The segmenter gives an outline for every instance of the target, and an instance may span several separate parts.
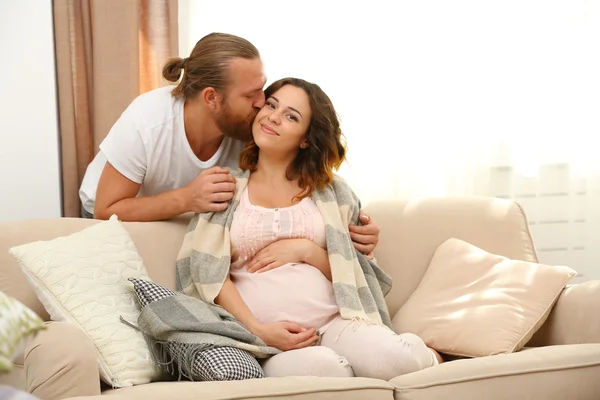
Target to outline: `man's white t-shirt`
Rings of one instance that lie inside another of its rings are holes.
[[[83,207],[87,211],[93,214],[97,188],[100,176],[107,160],[119,172],[132,181],[142,185],[138,196],[150,196],[186,186],[203,170],[216,166],[238,168],[238,157],[245,145],[243,141],[225,137],[216,153],[208,161],[202,161],[195,155],[190,146],[185,133],[183,113],[184,100],[170,95],[174,86],[168,85],[143,94],[136,98],[122,114],[100,145],[100,150],[87,169],[79,192]]]

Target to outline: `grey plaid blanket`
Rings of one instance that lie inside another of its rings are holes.
[[[174,342],[195,345],[187,351],[194,352],[217,347],[236,347],[250,352],[257,357],[260,358],[279,353],[279,350],[265,345],[259,338],[252,334],[232,315],[221,307],[187,295],[179,294],[150,303],[142,309],[138,321],[138,326],[140,330],[151,337],[155,345]],[[155,353],[156,357],[164,362],[170,358]],[[163,346],[152,346],[155,352]]]
[[[232,174],[237,178],[236,192],[229,208],[221,212],[196,214],[191,220],[176,262],[177,290],[183,294],[151,304],[143,310],[138,320],[141,329],[157,341],[174,341],[197,344],[202,348],[221,346],[231,346],[245,349],[260,358],[280,351],[267,346],[259,339],[250,333],[230,314],[214,303],[229,272],[231,260],[230,237],[229,231],[235,210],[248,181],[249,171],[233,170]],[[383,325],[391,327],[391,321],[384,298],[391,288],[391,278],[379,268],[375,260],[369,260],[354,248],[348,230],[349,223],[360,224],[359,218],[360,202],[348,185],[340,177],[336,177],[331,185],[312,194],[325,222],[327,247],[332,275],[333,288],[342,318]]]

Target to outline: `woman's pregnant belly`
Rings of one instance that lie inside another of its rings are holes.
[[[246,304],[260,323],[270,323],[286,321],[297,323],[303,327],[308,329],[313,327],[319,329],[331,321],[338,315],[339,309],[335,300],[332,283],[326,279],[320,271],[311,265],[300,263],[295,264],[287,264],[269,271],[261,273],[248,273],[246,267],[231,270],[232,280]]]

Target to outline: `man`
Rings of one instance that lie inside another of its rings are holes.
[[[266,82],[260,55],[256,47],[246,40],[230,34],[212,33],[200,39],[187,59],[176,58],[169,61],[163,69],[163,75],[169,82],[179,82],[177,86],[166,86],[141,95],[128,106],[100,146],[100,151],[88,167],[80,191],[84,218],[108,219],[114,213],[123,221],[151,221],[168,219],[186,212],[224,211],[234,194],[235,180],[224,167],[237,168],[239,155],[251,135],[251,125],[258,111],[265,103],[263,88]],[[361,220],[367,225],[350,227],[356,249],[366,254],[371,253],[378,241],[379,227],[361,212]]]

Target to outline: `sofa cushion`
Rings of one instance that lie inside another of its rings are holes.
[[[284,378],[269,378],[240,381],[216,382],[159,382],[128,388],[107,391],[102,394],[110,397],[93,397],[94,400],[108,399],[113,400],[145,400],[173,398],[179,400],[223,400],[227,399],[296,400],[304,399],[309,400],[393,400],[393,388],[389,383],[382,380],[355,377],[345,378],[293,377]],[[75,398],[69,400],[93,400],[88,398]]]
[[[101,379],[113,387],[122,387],[146,383],[159,376],[159,370],[153,362],[147,345],[142,334],[121,322],[120,317],[135,321],[140,313],[127,277],[148,278],[146,270],[134,244],[122,225],[114,215],[109,221],[104,221],[69,235],[46,241],[38,241],[14,247],[9,250],[20,264],[41,302],[49,313],[52,320],[73,323],[86,333],[96,348]]]
[[[473,357],[515,352],[521,349],[546,320],[553,306],[567,283],[577,274],[569,267],[541,265],[537,263],[514,260],[492,254],[462,240],[449,239],[437,249],[423,278],[415,291],[394,317],[393,326],[396,332],[411,332],[421,337],[427,345],[443,353],[460,356]]]
[[[31,310],[18,301],[0,291],[0,373],[11,371],[13,361],[19,352],[18,350],[23,348],[24,342],[30,335],[43,328],[43,321]]]
[[[438,366],[394,378],[390,382],[395,388],[394,399],[399,400],[458,399],[474,399],[497,400],[513,399],[576,400],[597,399],[600,392],[600,382],[597,378],[600,374],[600,344],[550,346],[541,348],[527,348],[517,353],[505,354],[446,362]]]
[[[264,378],[264,372],[255,357],[245,350],[231,347],[219,347],[196,352],[193,357],[191,368],[185,368],[193,373],[186,377],[191,380],[214,381],[239,380],[257,378]],[[142,279],[128,278],[132,283],[141,308],[151,303],[167,297],[176,295],[177,293],[160,285]],[[194,345],[182,343],[166,343],[166,351],[175,359],[185,359],[184,354]],[[173,372],[175,367],[166,366],[168,372]]]
[[[600,280],[589,281],[567,286],[560,296],[547,320],[527,344],[528,347],[536,347],[550,345],[594,343],[600,343]]]

